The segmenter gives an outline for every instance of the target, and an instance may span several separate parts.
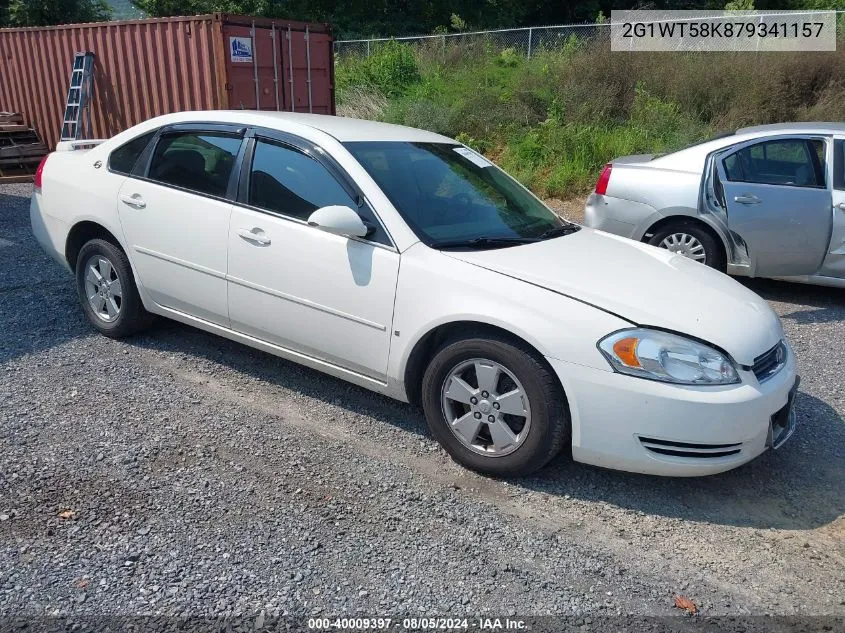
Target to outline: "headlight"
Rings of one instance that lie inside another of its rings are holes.
[[[690,339],[657,330],[635,328],[614,333],[601,340],[598,347],[616,371],[629,375],[659,381],[689,385],[722,385],[740,382],[734,363],[719,351]]]

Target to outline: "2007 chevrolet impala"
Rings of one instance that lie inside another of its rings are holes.
[[[784,442],[794,430],[795,359],[775,314],[762,299],[725,275],[674,253],[564,222],[515,181],[478,154],[448,138],[425,131],[358,120],[302,114],[215,111],[174,114],[152,119],[105,141],[63,143],[39,166],[31,208],[32,230],[42,246],[74,274],[82,307],[93,326],[108,337],[128,336],[147,326],[155,313],[293,360],[389,396],[422,404],[432,432],[458,463],[494,475],[520,475],[539,469],[569,444],[575,460],[612,468],[666,475],[702,475],[731,469]]]

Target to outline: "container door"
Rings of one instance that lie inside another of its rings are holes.
[[[234,109],[286,110],[281,75],[281,49],[284,31],[277,28],[234,25],[225,25],[224,30],[224,38],[227,48],[226,59],[228,82],[226,87],[229,94],[229,108]]]
[[[282,43],[283,75],[286,110],[318,114],[334,114],[334,104],[332,80],[332,66],[333,62],[331,37],[326,34],[282,28],[278,40]]]

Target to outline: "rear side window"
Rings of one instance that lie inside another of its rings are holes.
[[[130,174],[138,159],[154,136],[155,130],[137,137],[121,146],[112,152],[109,157],[108,166],[111,171],[123,174]]]
[[[148,177],[158,182],[190,190],[198,193],[221,197],[225,196],[235,160],[242,141],[239,136],[222,133],[188,132],[162,134],[155,148],[150,166]]]
[[[759,143],[739,150],[724,159],[723,164],[728,181],[806,187],[825,187],[825,142],[819,139],[780,139]]]
[[[365,204],[360,207],[347,191],[319,161],[291,147],[263,140],[257,138],[250,175],[248,205],[272,211],[304,221],[317,209],[332,205],[342,205],[356,210],[363,219],[376,228],[367,240],[389,245],[390,241],[371,209]]]

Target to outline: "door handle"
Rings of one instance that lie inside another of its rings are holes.
[[[845,202],[842,202],[837,205],[837,206],[840,210],[845,211]]]
[[[740,195],[734,197],[734,201],[738,203],[748,205],[757,204],[761,202],[757,196],[751,195]]]
[[[264,246],[271,244],[271,239],[265,235],[263,230],[257,227],[256,227],[251,230],[244,228],[238,229],[237,234],[243,239]]]
[[[142,209],[146,207],[146,203],[145,203],[140,195],[136,193],[130,196],[128,195],[124,195],[120,196],[121,201],[131,207],[138,209]]]

